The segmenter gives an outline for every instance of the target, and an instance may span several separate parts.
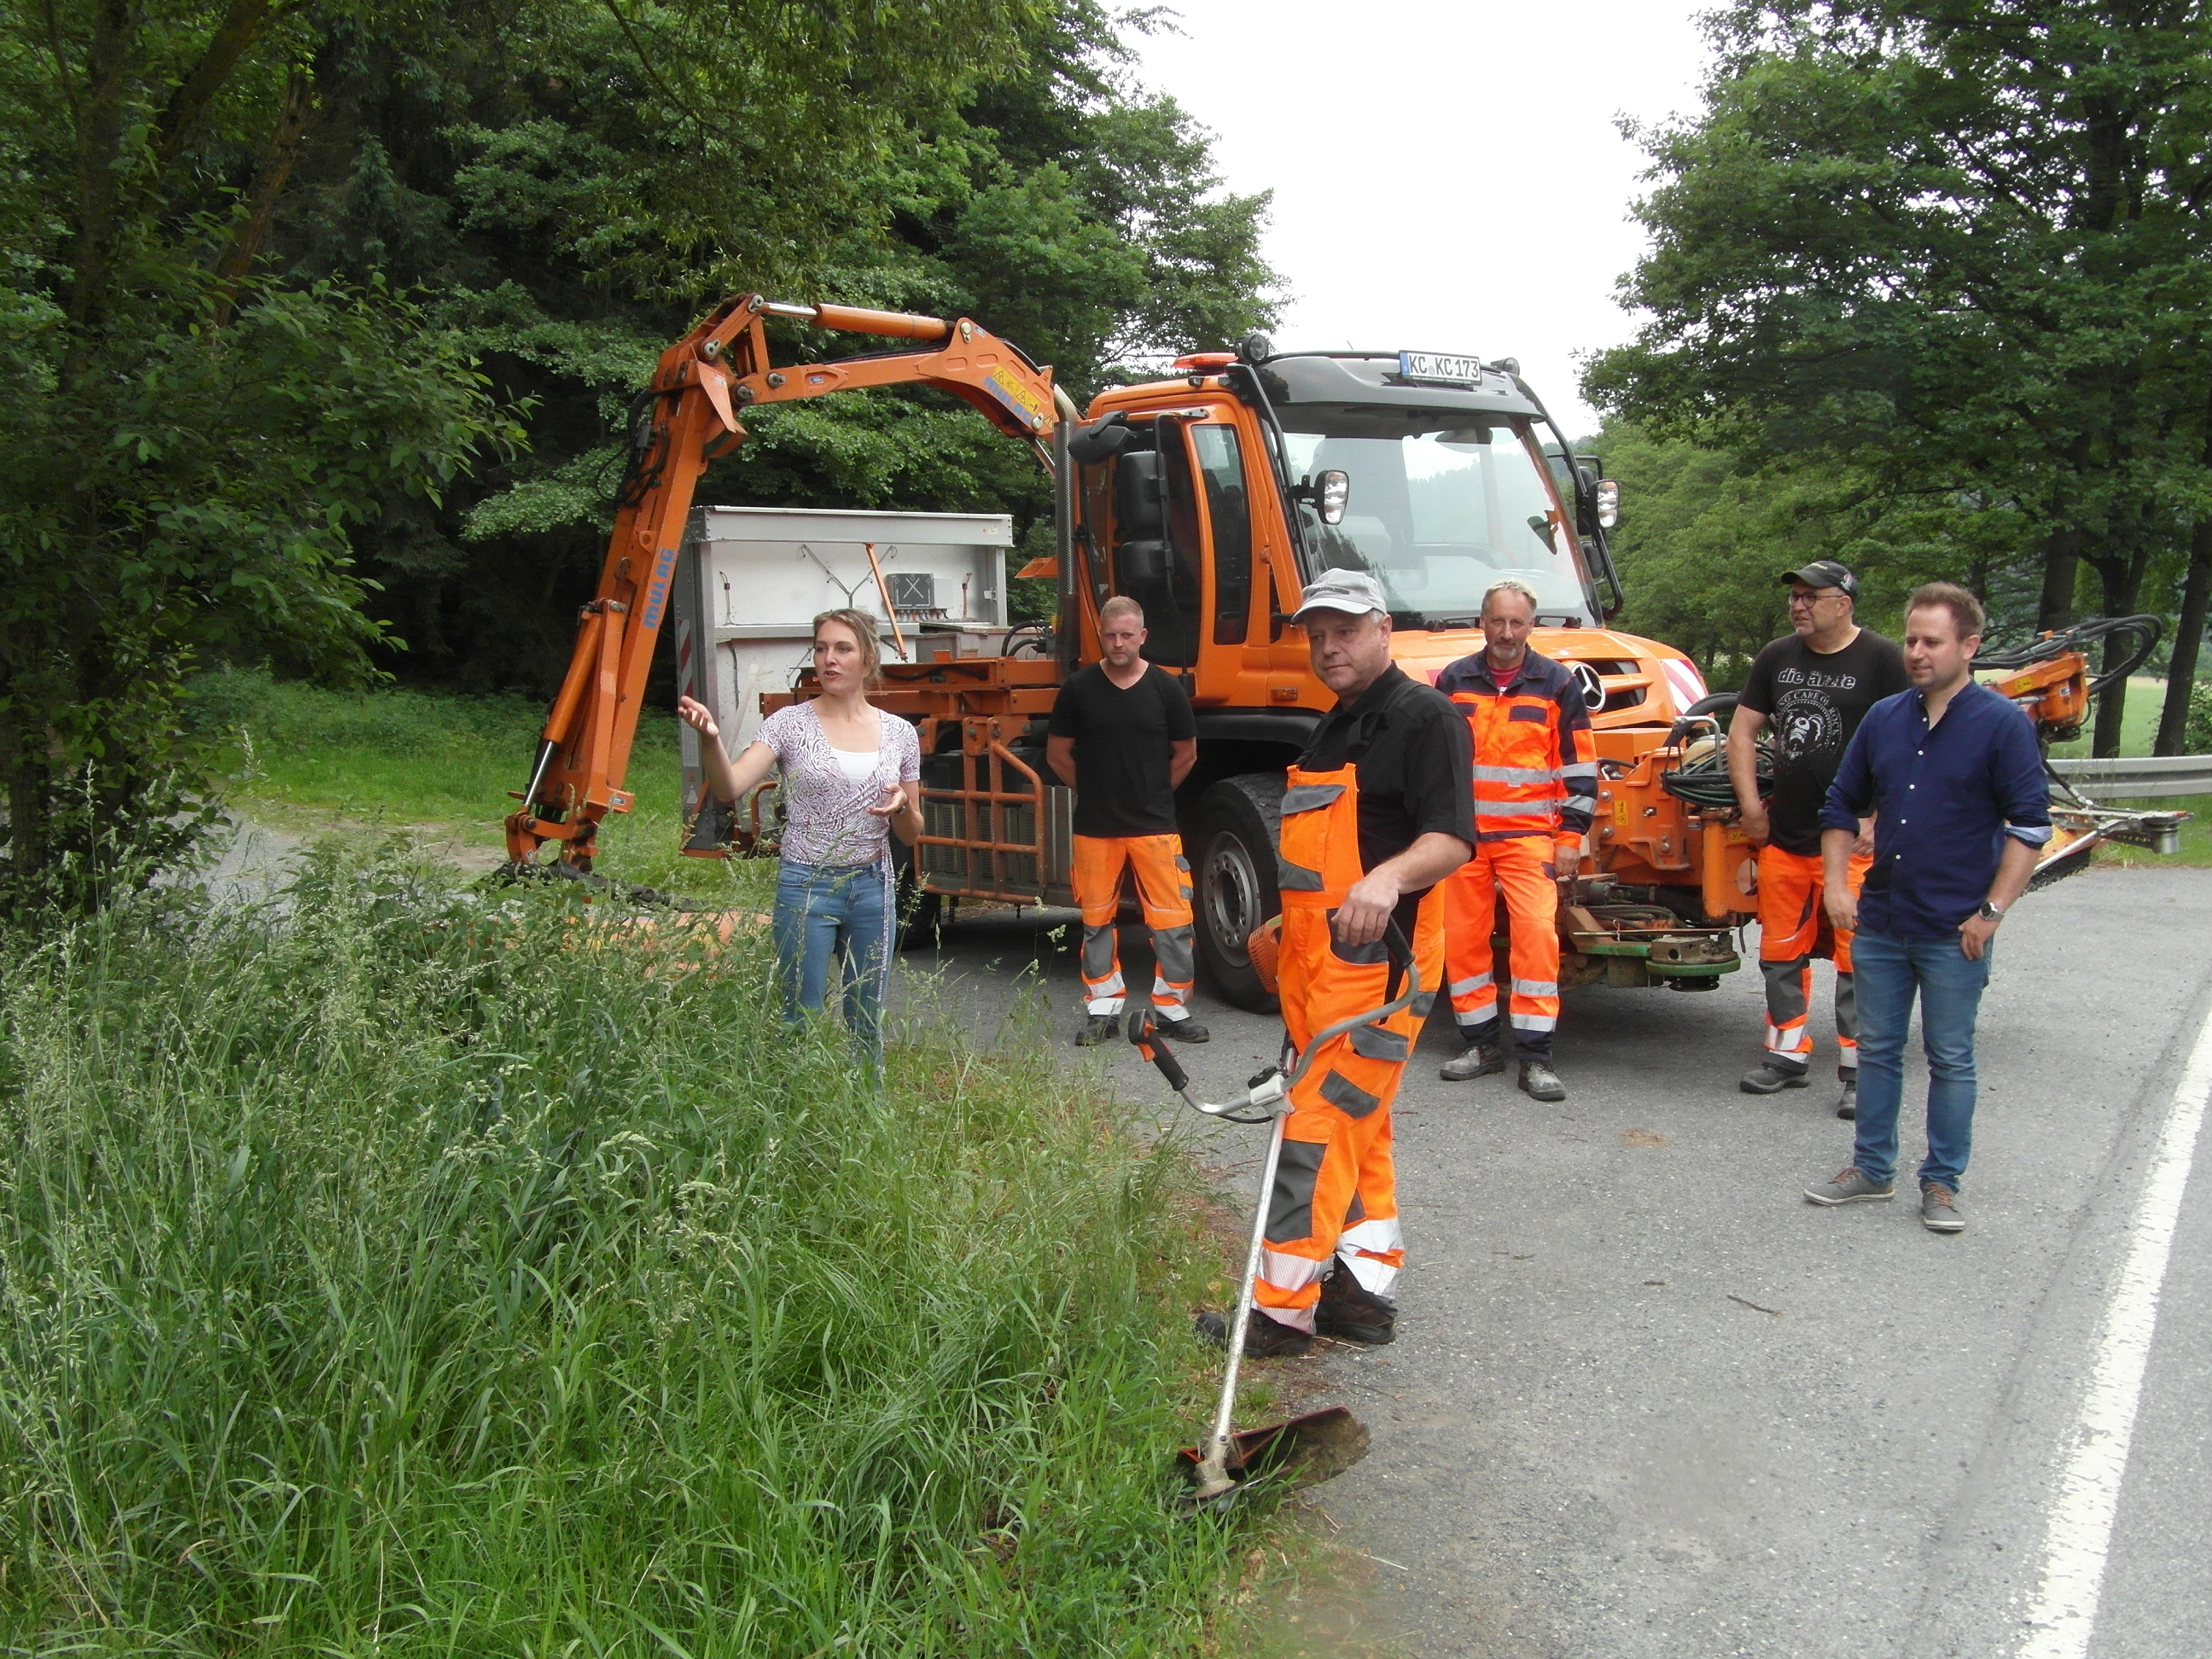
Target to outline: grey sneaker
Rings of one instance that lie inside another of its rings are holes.
[[[1115,1014],[1087,1015],[1085,1027],[1074,1036],[1075,1046],[1086,1047],[1113,1043],[1120,1039],[1121,1018]]]
[[[1805,1189],[1805,1196],[1813,1202],[1827,1207],[1856,1201],[1887,1201],[1894,1196],[1894,1186],[1876,1184],[1855,1166],[1847,1166],[1828,1182]]]
[[[1470,1044],[1462,1054],[1440,1066],[1438,1076],[1448,1081],[1462,1081],[1502,1073],[1506,1064],[1506,1055],[1502,1043],[1490,1044]]]
[[[1563,1082],[1547,1060],[1537,1059],[1522,1059],[1520,1066],[1518,1087],[1533,1099],[1541,1102],[1553,1103],[1564,1101],[1568,1094]]]
[[[1855,1076],[1844,1079],[1835,1114],[1840,1120],[1855,1121],[1857,1115],[1857,1085]]]
[[[1770,1061],[1764,1062],[1740,1079],[1739,1087],[1741,1092],[1756,1095],[1771,1095],[1789,1089],[1808,1087],[1806,1071],[1777,1065]]]
[[[1939,1233],[1956,1233],[1964,1231],[1966,1223],[1958,1208],[1956,1193],[1939,1182],[1929,1182],[1922,1185],[1921,1218],[1926,1229]]]

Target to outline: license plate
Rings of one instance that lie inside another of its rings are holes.
[[[1470,356],[1401,350],[1399,355],[1401,376],[1405,380],[1479,385],[1482,375],[1482,366],[1478,359]]]

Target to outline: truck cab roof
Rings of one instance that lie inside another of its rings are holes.
[[[1520,386],[1516,376],[1487,363],[1463,383],[1410,379],[1401,373],[1401,352],[1314,352],[1283,353],[1268,358],[1261,368],[1269,395],[1276,403],[1381,404],[1409,410],[1516,416],[1530,419],[1542,419],[1545,413]]]

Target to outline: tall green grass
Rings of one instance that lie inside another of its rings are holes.
[[[1154,1655],[1197,1650],[1232,1569],[1240,1523],[1174,1518],[1164,1453],[1194,1436],[1203,1383],[1177,1274],[1218,1267],[1194,1227],[1186,1164],[1140,1145],[1093,1091],[947,1036],[894,1044],[878,1097],[830,1031],[787,1037],[770,1017],[763,950],[630,930],[537,894],[491,900],[395,861],[360,868],[325,854],[269,905],[198,916],[116,915],[7,954],[0,981],[0,1640],[8,1652],[528,1656]]]

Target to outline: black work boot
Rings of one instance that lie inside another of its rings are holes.
[[[1808,1079],[1806,1069],[1779,1065],[1770,1060],[1763,1062],[1740,1079],[1739,1087],[1742,1092],[1756,1095],[1771,1095],[1789,1089],[1808,1087]]]
[[[1205,1025],[1194,1018],[1187,1015],[1183,1018],[1173,1019],[1159,1017],[1158,1028],[1161,1035],[1171,1042],[1204,1043],[1209,1041],[1210,1032]]]
[[[1505,1049],[1502,1042],[1469,1044],[1462,1054],[1440,1066],[1438,1076],[1446,1081],[1460,1081],[1503,1073],[1506,1061]]]
[[[1119,1040],[1121,1023],[1119,1016],[1115,1014],[1096,1014],[1087,1016],[1085,1026],[1074,1037],[1075,1046],[1086,1047],[1109,1044]]]
[[[1553,1103],[1565,1101],[1567,1092],[1563,1083],[1547,1059],[1525,1057],[1520,1063],[1518,1087],[1533,1099],[1541,1102]]]
[[[1301,1357],[1310,1353],[1314,1339],[1307,1333],[1274,1320],[1255,1308],[1247,1320],[1243,1352],[1247,1358]],[[1196,1315],[1194,1326],[1200,1338],[1213,1346],[1226,1348],[1231,1315],[1209,1311]]]
[[[1857,1074],[1855,1069],[1840,1072],[1842,1091],[1836,1109],[1836,1116],[1845,1121],[1855,1121],[1857,1115]]]
[[[1340,1262],[1329,1277],[1323,1280],[1316,1315],[1316,1334],[1370,1346],[1385,1346],[1395,1340],[1395,1301],[1366,1290],[1349,1268]]]

